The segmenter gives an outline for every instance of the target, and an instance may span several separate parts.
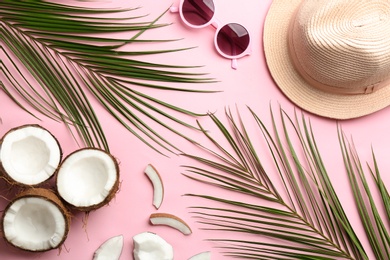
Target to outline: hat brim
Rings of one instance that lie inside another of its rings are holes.
[[[264,24],[263,40],[265,56],[268,68],[276,84],[285,95],[294,103],[301,108],[311,113],[325,117],[336,119],[349,119],[359,117],[373,113],[384,108],[390,104],[390,87],[387,86],[369,94],[347,95],[333,94],[322,91],[313,87],[304,80],[296,71],[288,53],[288,33],[290,21],[302,0],[274,0],[271,5]]]

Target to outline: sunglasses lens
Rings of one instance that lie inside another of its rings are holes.
[[[214,14],[214,4],[212,0],[186,0],[183,4],[182,9],[182,13],[185,20],[189,23],[196,26],[200,26],[205,24],[209,22],[212,18]]]
[[[248,31],[242,25],[234,23],[229,23],[231,24],[227,24],[220,29],[217,36],[217,44],[219,48],[225,55],[232,56],[238,56],[246,50],[249,45],[250,39]]]

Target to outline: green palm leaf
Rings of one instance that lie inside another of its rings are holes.
[[[330,179],[316,143],[312,128],[305,118],[293,120],[281,110],[280,117],[281,124],[276,123],[276,116],[272,113],[272,132],[268,129],[254,111],[248,109],[264,140],[263,145],[252,140],[258,141],[258,135],[249,132],[240,116],[234,117],[231,111],[226,111],[228,126],[214,115],[209,115],[225,139],[219,142],[200,126],[205,135],[214,146],[214,149],[201,146],[210,156],[201,157],[189,154],[183,154],[199,163],[204,167],[187,165],[185,175],[191,178],[232,192],[232,196],[225,198],[203,194],[185,194],[221,204],[219,208],[203,206],[192,208],[192,212],[205,229],[223,231],[227,232],[223,238],[213,238],[209,240],[221,243],[220,248],[226,256],[245,259],[368,259],[365,249],[350,222]],[[347,140],[339,128],[339,137],[342,153],[357,207],[371,247],[377,259],[389,259],[389,231],[375,204],[382,202],[374,200],[355,149]],[[380,177],[376,162],[374,169],[368,168],[375,180],[385,206],[388,210],[389,196],[387,190]],[[275,168],[271,171],[266,170],[261,158],[272,156]],[[234,193],[247,195],[248,200],[234,200]],[[281,189],[273,185],[277,181],[282,185]]]
[[[390,259],[390,237],[385,225],[380,215],[366,178],[360,161],[354,146],[345,142],[345,138],[341,138],[341,146],[346,167],[357,205],[360,217],[374,253],[377,259]],[[380,181],[382,186],[378,186],[381,193],[384,205],[386,205],[386,200],[389,201],[389,196],[385,187],[382,182],[374,155],[374,163],[377,176],[377,181]],[[380,240],[376,238],[380,236]],[[389,221],[389,215],[387,215],[388,219]]]
[[[5,59],[0,61],[0,69],[4,79],[0,84],[1,89],[17,104],[27,112],[32,107],[36,111],[52,119],[65,122],[71,131],[75,130],[87,146],[97,146],[108,150],[109,146],[99,119],[93,108],[93,102],[97,101],[126,128],[153,149],[159,151],[159,147],[173,152],[179,149],[151,128],[149,121],[153,122],[177,133],[171,125],[175,123],[196,128],[172,116],[172,111],[193,116],[201,115],[165,102],[148,94],[144,90],[153,88],[172,91],[191,92],[213,92],[207,90],[172,87],[170,83],[201,83],[214,81],[201,73],[187,72],[195,66],[182,66],[145,62],[138,59],[143,56],[186,50],[188,48],[144,51],[138,49],[143,42],[154,42],[158,43],[169,40],[149,40],[139,38],[146,31],[169,25],[157,23],[161,16],[151,21],[145,21],[145,17],[135,14],[136,9],[98,9],[72,6],[40,0],[28,1],[14,1],[6,0],[0,2],[0,47]],[[132,32],[131,39],[120,39],[112,33]],[[137,43],[137,50],[131,46]],[[126,51],[120,47],[129,46]],[[12,73],[11,68],[19,75]],[[27,75],[32,75],[33,81]],[[184,138],[188,138],[179,133]]]

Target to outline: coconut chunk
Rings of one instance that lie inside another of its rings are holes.
[[[150,216],[150,222],[154,225],[164,225],[169,226],[181,232],[186,235],[188,235],[192,233],[192,231],[188,224],[183,220],[180,218],[174,215],[167,213],[152,213]]]
[[[95,251],[94,255],[93,260],[119,260],[121,254],[123,249],[123,235],[119,235],[110,238],[100,245],[100,247]]]
[[[144,232],[139,234],[138,234],[133,237],[133,241],[134,245],[133,254],[135,260],[173,260],[174,254],[172,246],[161,237],[154,233],[148,232]]]
[[[158,209],[159,209],[163,201],[164,195],[164,188],[162,179],[160,175],[154,166],[150,164],[148,164],[144,171],[144,172],[148,177],[152,183],[153,187],[153,204],[157,210]]]
[[[5,240],[12,245],[23,250],[36,252],[47,251],[59,247],[65,240],[69,230],[70,220],[69,213],[56,195],[51,191],[46,189],[39,188],[28,190],[17,196],[6,208],[3,214],[2,223]]]
[[[47,180],[53,176],[62,158],[62,154],[60,146],[57,140],[49,131],[38,125],[25,125],[20,127],[14,128],[5,134],[0,142],[0,172],[2,171],[5,177],[12,183],[31,186],[37,185]]]
[[[195,255],[189,258],[188,260],[210,260],[211,258],[211,252],[209,251],[204,251],[206,252],[202,252]]]
[[[119,187],[119,169],[118,164],[114,157],[108,153],[102,150],[94,148],[85,148],[76,151],[67,156],[61,164],[57,174],[57,187],[59,195],[68,203],[73,207],[82,211],[91,211],[106,205],[115,195]]]

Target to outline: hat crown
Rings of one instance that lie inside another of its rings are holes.
[[[390,78],[390,1],[376,0],[307,0],[302,2],[290,24],[289,37],[289,52],[295,66],[303,78],[308,81],[315,87],[329,92],[347,94],[353,94],[370,93],[389,84]]]

